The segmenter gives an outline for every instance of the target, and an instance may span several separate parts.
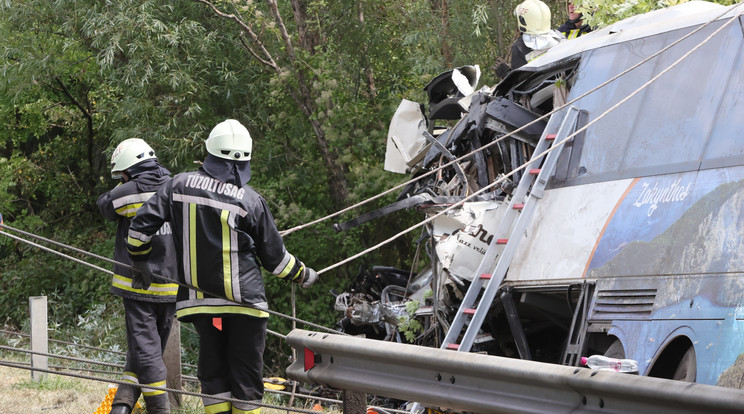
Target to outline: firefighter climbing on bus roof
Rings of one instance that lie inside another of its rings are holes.
[[[565,39],[563,35],[557,31],[551,29],[551,13],[549,8],[543,1],[537,0],[525,0],[516,7],[514,13],[517,19],[517,25],[520,35],[513,44],[511,50],[511,68],[515,69],[524,65],[528,62]]]
[[[167,373],[162,357],[175,315],[175,304],[178,285],[164,280],[157,280],[145,287],[128,266],[114,264],[114,274],[110,290],[113,294],[121,297],[124,304],[127,346],[127,352],[123,381],[140,385],[165,386]],[[143,139],[131,138],[121,142],[114,151],[111,158],[111,177],[121,181],[117,186],[99,197],[97,204],[102,215],[107,219],[118,222],[115,243],[114,260],[129,266],[131,262],[125,246],[131,220],[135,215],[139,207],[170,179],[170,172],[160,165],[151,147]],[[111,414],[127,414],[131,412],[142,392],[148,413],[166,414],[170,412],[168,397],[164,391],[141,389],[135,385],[122,384],[117,389],[112,405]],[[163,224],[151,240],[152,251],[148,265],[159,275],[175,279],[177,275],[175,252],[168,222]]]
[[[511,46],[509,63],[499,56],[491,67],[498,76],[503,79],[513,70],[519,68],[565,39],[562,33],[550,29],[551,19],[551,12],[547,5],[539,0],[525,0],[516,7],[514,12],[517,22],[518,36]]]
[[[575,12],[575,4],[570,2],[567,4],[568,16],[568,20],[556,29],[560,32],[563,33],[566,38],[570,40],[592,31],[592,28],[587,24],[583,24],[583,14],[580,12]]]
[[[318,274],[287,251],[264,198],[247,184],[251,177],[252,139],[247,129],[237,120],[229,119],[213,127],[206,141],[207,156],[201,168],[195,171],[178,174],[143,205],[132,222],[127,243],[130,254],[146,274],[149,269],[140,263],[146,263],[153,235],[164,222],[172,221],[181,281],[200,290],[181,287],[178,292],[177,313],[179,320],[193,323],[199,336],[198,376],[203,392],[216,398],[205,397],[203,401],[206,413],[259,413],[263,394],[263,356],[268,314],[267,301],[259,265],[282,279],[309,287],[318,279]],[[245,403],[225,402],[221,397],[240,399]]]

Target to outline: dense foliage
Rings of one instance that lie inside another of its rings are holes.
[[[114,185],[108,174],[108,156],[117,143],[128,137],[142,137],[154,147],[162,163],[174,173],[194,169],[205,154],[203,142],[212,126],[226,118],[239,119],[254,137],[253,186],[267,198],[281,230],[314,220],[374,195],[408,178],[383,171],[387,126],[401,98],[424,102],[423,86],[437,74],[459,65],[478,64],[482,70],[481,85],[493,85],[499,80],[490,68],[497,56],[505,57],[516,34],[512,12],[518,1],[476,0],[285,0],[210,1],[134,0],[103,2],[92,0],[0,0],[0,36],[4,39],[0,55],[0,210],[6,224],[108,257],[112,255],[114,224],[101,219],[94,200]],[[0,235],[0,306],[5,324],[20,326],[27,317],[27,297],[49,295],[52,321],[65,325],[99,304],[118,305],[108,291],[109,275]],[[339,217],[286,236],[287,248],[318,271],[392,236],[420,218],[413,212],[398,213],[338,235],[330,225],[392,202],[396,193]],[[320,284],[297,294],[297,317],[332,327],[338,317],[332,309],[331,289],[341,293],[362,264],[410,267],[417,234],[412,234],[346,265],[323,274]],[[267,276],[271,309],[291,313],[290,287]],[[565,2],[550,1],[555,27],[565,19]],[[582,2],[587,9],[617,8],[623,2]],[[291,328],[288,320],[273,318],[269,327],[284,334]],[[280,364],[287,349],[277,343],[270,357]],[[75,253],[65,252],[108,269],[109,265]],[[597,17],[599,23],[609,23],[610,17]],[[644,8],[661,7],[649,1]]]

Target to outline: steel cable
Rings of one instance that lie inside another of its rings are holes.
[[[541,154],[533,155],[532,159],[518,167],[494,182],[427,219],[357,254],[317,272],[321,274],[347,263],[376,249],[427,223],[502,182],[516,173],[524,169],[533,161],[542,157],[561,146],[576,135],[582,132],[625,102],[647,87],[662,75],[670,70],[696,50],[709,41],[712,37],[737,19],[741,13],[737,12],[716,31],[676,61],[632,93],[583,127],[573,133]],[[740,2],[736,7],[727,10],[679,39],[615,76],[554,110],[475,150],[418,177],[353,206],[359,206],[389,192],[419,180],[495,144],[500,141],[554,114],[621,77],[664,52],[717,20],[742,5]],[[4,228],[60,246],[112,263],[131,268],[132,267],[114,260],[26,232],[4,224]],[[332,333],[342,334],[344,333],[270,310],[266,310],[268,313],[296,321]],[[76,258],[48,249],[51,252],[62,255],[77,262],[111,274],[111,272]],[[177,283],[180,286],[211,295],[211,293],[155,274],[159,279]],[[46,250],[47,248],[11,235],[0,228],[0,233],[10,237]],[[284,231],[283,235],[319,222],[316,221]],[[330,218],[349,210],[349,207],[324,218]],[[249,304],[233,301],[244,306]]]
[[[108,349],[82,344],[50,338],[49,342],[62,344],[71,346],[84,348],[92,350],[120,355],[126,355],[126,352],[119,351]],[[23,337],[30,337],[30,334],[25,333],[21,332],[17,332],[0,329],[0,333],[13,335],[17,335]]]
[[[121,385],[132,385],[143,388],[143,386],[129,382],[120,380],[83,375],[72,372],[62,372],[50,369],[46,369],[35,367],[31,367],[29,363],[0,360],[0,365],[15,368],[73,377],[101,382],[114,383]],[[244,403],[247,401],[232,398],[218,397],[218,396],[175,389],[164,387],[147,386],[146,388],[154,390],[159,390],[202,398],[208,398],[222,401]],[[258,405],[262,407],[296,412],[317,414],[317,411],[293,408],[268,404],[250,402],[251,404]],[[335,399],[306,394],[296,393],[294,395],[301,398],[342,405],[344,401]],[[265,389],[264,392],[282,395],[290,395],[291,393],[285,391]],[[398,413],[407,413],[407,411],[386,408],[382,408],[387,411]],[[193,379],[198,380],[194,377],[183,376],[181,377],[190,381]],[[69,368],[63,367],[51,367],[54,368],[61,368],[69,371],[73,371]],[[368,407],[378,409],[383,407],[371,405]],[[78,371],[95,372],[83,369]],[[102,371],[94,371],[100,373],[109,373]],[[43,353],[29,352],[42,355]],[[110,374],[117,374],[115,371]]]
[[[8,237],[40,249],[60,256],[81,264],[111,275],[115,274],[111,271],[77,258],[58,251],[11,234],[5,231],[5,229],[52,244],[56,246],[65,248],[81,254],[86,255],[131,269],[131,265],[125,264],[112,259],[108,258],[41,236],[3,224],[0,228],[0,233]],[[326,332],[344,335],[346,334],[318,324],[268,309],[259,309],[247,303],[240,302],[223,297],[222,299],[247,307],[260,310],[276,316],[295,321],[303,324]],[[216,296],[212,293],[204,290],[157,274],[152,275],[159,280],[176,284],[182,287],[206,294],[212,296]]]
[[[319,412],[311,410],[280,406],[237,399],[181,390],[165,387],[148,386],[144,387],[138,384],[120,380],[98,377],[67,372],[61,372],[48,369],[26,366],[21,363],[0,360],[0,366],[23,369],[32,371],[59,375],[95,381],[146,388],[153,391],[162,391],[201,398],[205,398],[233,403],[249,404],[261,407],[287,411],[311,414],[316,414]]]

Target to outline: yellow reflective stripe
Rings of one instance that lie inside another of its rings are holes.
[[[133,256],[138,256],[145,255],[149,254],[152,250],[150,247],[149,249],[142,251],[134,251],[128,250],[129,254]]]
[[[135,204],[129,204],[115,209],[115,212],[119,215],[127,217],[131,217],[130,218],[135,216],[137,211],[143,204],[144,203],[139,203]]]
[[[571,39],[576,39],[574,38],[578,37],[579,29],[574,29],[569,32],[569,36],[566,38]]]
[[[149,388],[145,387],[147,386],[158,387],[164,387],[166,383],[165,379],[164,381],[159,381],[154,383],[146,384],[141,384],[143,385],[142,390],[142,394],[146,396],[153,396],[163,394],[166,392],[163,390],[153,390]]]
[[[196,248],[197,244],[196,229],[196,204],[189,204],[189,223],[190,259],[191,277],[192,285],[197,288],[199,288],[197,277]],[[200,299],[203,298],[203,293],[196,291],[196,297]]]
[[[261,410],[261,408],[260,407],[255,409],[249,410],[242,410],[238,408],[232,406],[232,410],[231,414],[260,414]]]
[[[231,259],[230,228],[227,221],[229,217],[230,212],[226,210],[222,210],[221,214],[222,232],[222,250],[223,272],[223,279],[225,294],[228,300],[234,300],[232,285],[232,270]]]
[[[284,270],[277,276],[280,278],[285,278],[289,273],[294,266],[296,260],[294,256],[291,256],[290,259],[289,263],[285,266]]]
[[[171,283],[152,283],[148,289],[138,289],[132,288],[132,278],[116,274],[114,274],[111,285],[120,289],[137,293],[149,294],[149,295],[172,296],[176,296],[178,289],[178,285]]]
[[[149,240],[147,241],[142,241],[136,238],[134,238],[130,236],[128,236],[127,240],[127,244],[128,244],[134,247],[140,247],[145,244],[150,242]]]
[[[204,407],[205,411],[205,414],[213,414],[225,412],[229,412],[231,409],[231,403],[229,402],[221,402],[221,403],[209,405]]]
[[[268,318],[270,313],[256,309],[239,306],[223,305],[225,306],[196,306],[177,310],[177,318],[199,314],[207,314],[211,315],[220,314],[240,314],[262,318]]]
[[[125,371],[122,375],[122,381],[137,384],[138,382],[138,378],[137,374],[133,372]]]
[[[294,281],[295,281],[299,278],[297,277],[301,277],[302,271],[304,270],[302,266],[301,265],[298,269],[298,270],[294,276],[293,276],[291,280]]]

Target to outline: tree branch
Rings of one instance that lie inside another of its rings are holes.
[[[259,61],[275,70],[277,73],[281,73],[281,69],[250,26],[246,25],[241,19],[233,14],[228,14],[221,11],[208,0],[193,0],[206,5],[211,8],[214,13],[223,18],[235,21],[244,32],[248,34],[251,38],[258,46],[264,56],[264,59],[258,58]]]

